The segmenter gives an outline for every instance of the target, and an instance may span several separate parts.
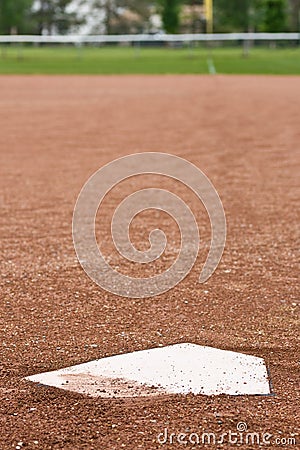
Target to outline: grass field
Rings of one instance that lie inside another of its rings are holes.
[[[300,74],[300,48],[288,49],[280,49],[258,48],[252,49],[248,57],[244,57],[241,48],[214,48],[209,52],[205,47],[191,48],[150,48],[128,47],[105,47],[99,48],[87,47],[83,48],[63,47],[49,47],[45,48],[14,46],[4,47],[2,44],[0,52],[0,74],[199,74],[214,72],[224,74]]]

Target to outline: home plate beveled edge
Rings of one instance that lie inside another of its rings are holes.
[[[188,343],[178,344],[107,357],[55,371],[43,373],[27,377],[26,379],[34,382],[96,397],[128,397],[151,396],[165,394],[192,394],[215,395],[221,394],[234,395],[270,395],[270,387],[266,365],[263,359],[255,356]]]

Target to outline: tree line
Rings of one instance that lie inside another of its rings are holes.
[[[203,0],[158,0],[154,1],[146,0],[0,0],[0,34],[64,34],[77,31],[81,27],[90,22],[89,32],[111,34],[144,33],[158,31],[157,18],[161,17],[161,30],[168,33],[191,32],[205,32],[205,14]],[[300,0],[214,0],[214,32],[236,32],[259,31],[275,32],[286,31],[300,31]]]

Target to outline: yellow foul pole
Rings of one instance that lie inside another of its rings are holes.
[[[206,32],[208,33],[212,33],[213,31],[213,0],[205,0],[205,7],[206,25]]]

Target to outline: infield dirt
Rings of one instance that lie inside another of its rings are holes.
[[[0,448],[57,449],[175,449],[185,447],[178,443],[160,445],[156,437],[167,428],[169,433],[234,433],[239,422],[247,423],[249,432],[272,433],[272,447],[276,449],[275,439],[295,438],[297,442],[292,448],[299,448],[299,317],[298,275],[299,247],[300,77],[236,76],[111,76],[106,77],[54,76],[2,76],[0,80],[1,214],[1,352],[0,405],[1,415]],[[203,244],[196,265],[187,278],[172,290],[155,298],[129,300],[103,291],[88,278],[77,261],[72,242],[72,213],[78,193],[89,176],[104,164],[123,155],[147,151],[167,152],[188,159],[205,172],[219,192],[227,217],[227,242],[222,260],[216,272],[205,285],[197,283],[210,238],[209,223],[204,210],[190,192],[180,184],[149,177],[138,177],[112,193],[99,212],[98,237],[111,262],[140,276],[148,276],[169,266],[176,251],[179,232],[166,215],[146,213],[133,224],[132,237],[142,249],[150,229],[157,224],[169,231],[171,245],[160,261],[150,267],[123,267],[109,240],[109,222],[113,210],[124,195],[157,182],[171,189],[191,206],[198,220]],[[29,383],[24,377],[111,355],[187,341],[264,357],[269,369],[273,388],[273,396],[163,396],[133,399],[98,399]],[[255,449],[260,445],[225,443],[213,447]]]

